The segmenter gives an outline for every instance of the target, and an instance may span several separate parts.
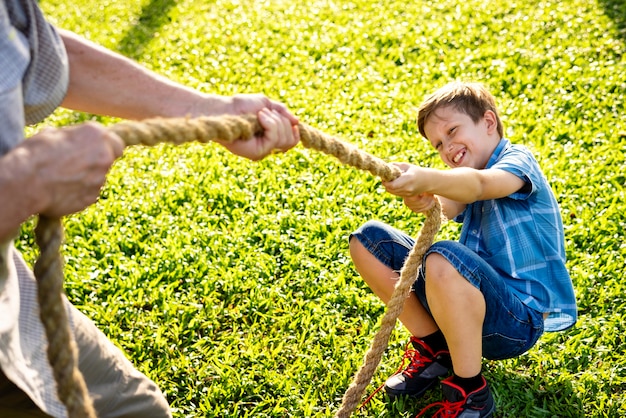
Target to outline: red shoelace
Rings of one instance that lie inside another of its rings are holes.
[[[432,358],[428,358],[415,348],[411,348],[415,342],[423,347],[426,351],[431,352],[431,351],[428,347],[424,345],[422,341],[415,337],[411,337],[409,341],[406,345],[402,360],[397,370],[391,375],[395,375],[402,372],[410,377],[412,377],[414,373],[418,372],[426,366],[434,361],[434,353]],[[381,391],[384,386],[384,382],[371,394],[362,402],[358,409],[360,410],[366,406],[373,398],[377,393]],[[405,368],[405,360],[409,361],[408,365]]]
[[[440,406],[440,410],[439,408],[431,418],[452,418],[456,417],[463,411],[463,407],[465,403],[464,400],[457,402],[452,402],[445,400],[443,401],[435,402],[425,407],[415,418],[419,418],[423,416],[426,412],[434,407]]]

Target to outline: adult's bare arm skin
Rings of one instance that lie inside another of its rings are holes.
[[[224,96],[204,93],[174,82],[121,55],[109,50],[67,31],[60,31],[61,35],[67,50],[70,67],[70,80],[68,92],[61,106],[76,110],[97,114],[138,120],[156,117],[178,117],[229,114],[237,115],[248,113],[257,114],[265,132],[251,141],[237,141],[233,143],[219,142],[232,153],[254,160],[262,159],[274,150],[285,151],[296,145],[299,141],[298,120],[284,105],[261,94],[239,94],[231,96]]]

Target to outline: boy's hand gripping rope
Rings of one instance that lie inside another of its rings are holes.
[[[41,317],[48,339],[48,356],[57,384],[57,392],[60,399],[67,407],[69,417],[95,417],[96,415],[83,378],[77,367],[77,348],[70,331],[67,314],[63,302],[63,262],[59,252],[63,237],[61,220],[40,216],[35,231],[37,245],[40,249],[40,255],[34,266],[34,273],[38,282],[38,296]],[[223,116],[214,117],[154,119],[137,122],[122,122],[110,127],[128,145],[155,145],[162,142],[177,144],[195,141],[206,142],[220,139],[229,142],[241,139],[248,139],[263,131],[255,115],[237,116]],[[441,223],[441,207],[437,200],[435,206],[428,212],[424,225],[417,238],[416,244],[409,254],[393,292],[379,330],[365,356],[364,361],[346,392],[336,418],[349,417],[356,408],[381,359],[396,321],[403,308],[404,301],[415,278],[425,252],[432,243]],[[336,157],[343,163],[370,172],[385,181],[390,181],[402,174],[398,168],[360,150],[351,144],[343,142],[301,123],[299,129],[302,144],[306,147],[315,149]],[[0,256],[0,275],[7,275],[6,260]]]

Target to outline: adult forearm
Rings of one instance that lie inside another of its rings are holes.
[[[299,139],[297,125],[299,120],[288,110],[284,104],[270,99],[262,94],[240,94],[225,96],[202,93],[173,82],[122,56],[92,43],[69,32],[60,31],[67,50],[70,68],[70,76],[68,92],[62,106],[72,109],[95,114],[138,120],[155,117],[193,117],[202,115],[243,114],[257,114],[264,133],[256,135],[253,141],[241,140],[230,143],[219,142],[232,153],[254,160],[262,159],[274,150],[285,151],[296,145]]]
[[[95,114],[113,116],[128,119],[141,119],[159,116],[169,117],[215,113],[223,113],[229,104],[228,99],[221,96],[213,96],[205,95],[169,80],[127,58],[88,41],[70,32],[61,31],[61,35],[67,50],[70,67],[70,81],[67,95],[62,106],[72,109]]]

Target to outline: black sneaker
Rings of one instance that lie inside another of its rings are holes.
[[[416,337],[412,337],[406,347],[402,363],[398,370],[402,369],[405,359],[410,360],[405,369],[391,376],[385,383],[384,388],[389,396],[393,397],[405,395],[413,397],[418,397],[422,395],[439,381],[439,377],[446,375],[449,372],[451,363],[449,351],[443,350],[435,353],[426,344]],[[408,348],[412,344],[414,349]]]
[[[417,415],[416,418],[422,417],[426,411],[439,405],[440,409],[436,411],[432,418],[490,418],[495,411],[495,403],[487,382],[483,377],[484,384],[478,389],[468,394],[460,387],[451,382],[451,377],[442,381],[442,388],[445,401],[434,403],[428,406]]]

